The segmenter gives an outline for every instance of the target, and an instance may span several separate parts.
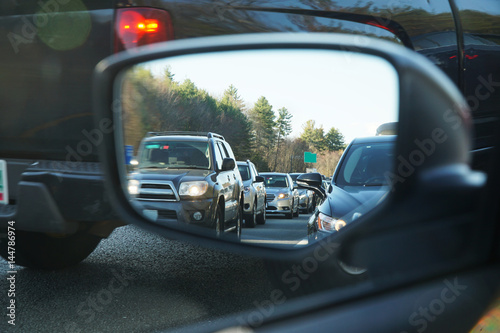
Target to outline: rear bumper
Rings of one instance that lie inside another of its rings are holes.
[[[36,232],[63,233],[75,233],[79,227],[80,223],[89,223],[105,221],[119,221],[118,217],[114,212],[105,193],[103,178],[98,163],[79,163],[48,161],[37,161],[7,160],[8,170],[10,199],[9,204],[0,206],[0,228],[6,228],[9,221],[15,221],[17,230]]]

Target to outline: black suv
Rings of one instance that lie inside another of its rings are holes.
[[[241,235],[243,198],[243,185],[231,147],[225,139],[220,135],[212,133],[176,132],[150,132],[141,142],[137,157],[135,170],[129,175],[129,183],[128,190],[133,202],[144,214],[157,223],[183,222],[188,224],[206,227],[214,229],[219,237],[225,232],[233,231],[239,239]]]

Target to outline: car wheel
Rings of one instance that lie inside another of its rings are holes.
[[[222,217],[222,211],[220,205],[217,205],[216,213],[215,218],[214,225],[215,223],[215,233],[217,238],[221,238],[223,236],[224,232]]]
[[[235,223],[236,227],[232,233],[233,234],[231,238],[237,241],[239,241],[241,240],[241,236],[243,221],[243,216],[242,205],[240,205],[238,209],[238,213],[236,219],[235,218]]]
[[[296,210],[293,214],[294,217],[299,217],[300,213],[300,209],[299,205],[297,205]],[[293,205],[292,206],[293,208]]]
[[[256,225],[257,219],[257,215],[256,206],[257,200],[255,200],[251,214],[246,216],[245,219],[245,226],[250,228],[254,228]]]
[[[100,242],[102,238],[84,231],[80,231],[71,235],[55,235],[43,233],[21,231],[17,230],[15,236],[15,264],[29,268],[40,269],[59,269],[75,265],[85,259],[93,252]],[[0,255],[7,261],[13,257],[9,255],[9,241],[7,237],[7,232],[4,230],[0,236]]]
[[[257,224],[262,225],[264,225],[266,222],[266,213],[265,206],[263,210],[257,217]]]

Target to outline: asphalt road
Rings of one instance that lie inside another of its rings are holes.
[[[18,267],[15,276],[15,326],[8,324],[7,309],[10,298],[6,296],[10,288],[7,262],[0,259],[0,296],[1,303],[0,332],[153,332],[195,323],[209,323],[221,316],[254,309],[259,302],[267,300],[273,289],[262,260],[204,248],[193,245],[161,238],[131,226],[127,226],[115,230],[109,238],[102,241],[98,248],[83,262],[77,266],[57,271],[41,271]],[[305,236],[306,215],[290,220],[279,217],[270,217],[265,225],[258,225],[255,229],[243,228],[244,240],[273,238],[279,242],[293,245]]]
[[[244,228],[242,234],[242,242],[264,245],[268,245],[293,248],[294,246],[307,245],[307,222],[311,214],[300,214],[299,216],[292,219],[287,219],[281,215],[268,215],[265,225],[258,225],[254,228]]]

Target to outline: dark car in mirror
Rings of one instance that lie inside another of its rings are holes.
[[[312,240],[338,231],[347,224],[351,223],[374,208],[384,199],[391,187],[391,182],[393,181],[394,145],[396,139],[395,135],[384,135],[371,137],[357,138],[352,141],[343,154],[332,178],[331,183],[320,205],[308,222],[308,238]],[[319,177],[304,177],[300,176],[297,180],[298,184],[310,188],[321,194],[323,190]]]

